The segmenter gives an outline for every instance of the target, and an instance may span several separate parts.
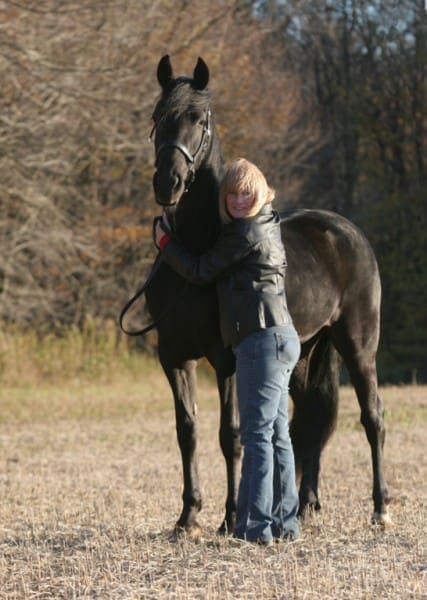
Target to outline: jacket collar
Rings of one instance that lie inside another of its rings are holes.
[[[269,203],[264,204],[259,211],[255,216],[262,215],[270,215],[273,211],[272,204],[271,202],[267,202]]]

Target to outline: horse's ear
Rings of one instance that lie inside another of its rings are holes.
[[[173,72],[172,67],[170,61],[169,55],[164,55],[160,60],[157,69],[157,78],[159,83],[162,88],[165,88],[173,79]]]
[[[208,83],[209,79],[209,70],[206,64],[203,59],[199,57],[196,66],[194,70],[193,79],[193,84],[192,84],[195,89],[201,90],[205,89]]]

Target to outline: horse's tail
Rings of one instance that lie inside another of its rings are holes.
[[[297,385],[291,387],[291,393],[294,403],[293,417],[290,426],[290,430],[295,456],[296,470],[300,473],[305,459],[309,460],[316,456],[320,462],[320,453],[335,429],[338,411],[340,359],[338,354],[329,338],[328,334],[325,329],[304,360],[303,373],[300,373]]]

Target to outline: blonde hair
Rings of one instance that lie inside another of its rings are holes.
[[[251,195],[254,199],[254,203],[250,210],[246,216],[251,217],[255,216],[265,204],[270,202],[274,199],[275,193],[273,189],[268,186],[265,176],[258,167],[249,161],[243,158],[239,158],[232,163],[227,170],[221,183],[219,195],[219,209],[220,217],[223,223],[229,223],[233,220],[227,210],[227,195],[231,193],[241,193]]]

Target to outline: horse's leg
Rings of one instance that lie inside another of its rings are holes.
[[[219,438],[222,451],[226,463],[227,477],[227,495],[225,507],[226,511],[224,520],[218,530],[220,535],[231,534],[234,529],[236,518],[237,494],[238,490],[241,450],[239,431],[239,421],[236,390],[234,373],[235,369],[235,361],[231,350],[221,350],[220,359],[215,361],[215,365],[218,388],[220,396],[220,423]]]
[[[382,401],[378,394],[378,384],[376,366],[376,355],[379,335],[378,331],[379,327],[379,319],[372,319],[368,322],[366,310],[366,320],[350,319],[335,323],[332,328],[332,335],[334,344],[340,353],[345,363],[356,392],[361,411],[361,422],[364,428],[371,450],[373,474],[373,492],[372,496],[374,504],[373,522],[384,524],[390,524],[391,520],[387,508],[389,498],[384,473],[384,447],[385,437],[384,410]]]
[[[320,510],[321,507],[318,494],[318,485],[321,453],[327,441],[334,430],[337,416],[339,380],[339,368],[337,355],[325,332],[322,337],[311,347],[305,356],[300,360],[295,369],[291,380],[290,391],[294,404],[294,410],[290,427],[290,431],[294,449],[297,474],[300,476],[300,503],[299,514],[302,518],[309,510]]]
[[[171,386],[174,398],[177,436],[182,460],[184,488],[182,497],[183,501],[183,506],[181,514],[174,528],[177,534],[185,532],[190,535],[197,537],[200,533],[200,527],[197,521],[197,516],[202,506],[202,501],[199,483],[198,467],[196,453],[197,438],[196,401],[196,361],[186,361],[178,366],[170,364],[159,352],[161,363]]]
[[[207,358],[215,370],[220,399],[220,423],[219,436],[220,446],[226,463],[227,479],[227,494],[225,506],[225,517],[218,530],[219,534],[224,535],[233,533],[236,517],[237,496],[241,449],[239,431],[239,421],[235,380],[235,360],[234,355],[230,348],[225,349],[220,342],[207,353]]]

